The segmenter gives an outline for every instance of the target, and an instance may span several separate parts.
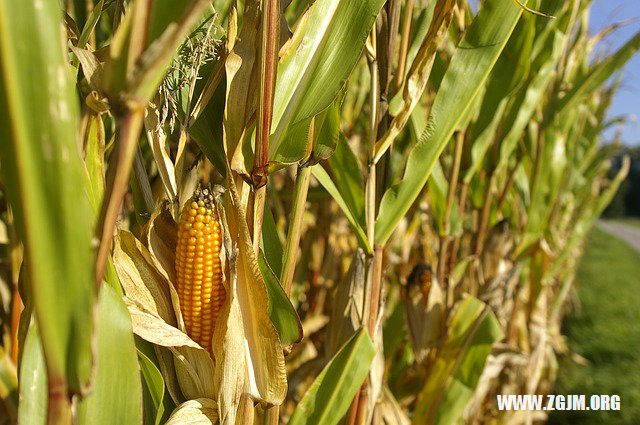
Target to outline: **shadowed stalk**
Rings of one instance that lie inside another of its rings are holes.
[[[454,274],[455,266],[457,263],[457,256],[460,248],[461,236],[454,236],[448,263],[448,278],[450,283],[447,288],[447,308],[449,309],[453,306],[454,292]],[[463,182],[460,193],[459,204],[459,213],[462,218],[466,207],[466,201],[468,189],[469,187],[468,182]]]
[[[124,11],[124,0],[116,0],[115,11],[114,9],[113,19],[112,30],[113,28],[113,33],[115,33],[119,26],[121,21],[122,15]]]
[[[128,190],[129,177],[137,145],[138,137],[142,128],[144,111],[142,107],[139,106],[129,110],[118,120],[120,130],[116,137],[116,151],[112,153],[108,170],[104,199],[99,217],[96,236],[99,242],[96,263],[96,285],[99,286],[104,276],[105,271],[117,218],[125,195]]]
[[[404,81],[410,38],[412,21],[414,0],[408,0],[405,6],[405,12],[403,16],[400,51],[398,58],[398,64],[396,73],[395,86],[396,91],[400,89]]]
[[[50,370],[48,370],[48,404],[47,421],[48,425],[72,425],[72,412],[70,399],[67,396],[68,389],[65,380],[62,376],[59,376]]]
[[[515,179],[515,175],[519,165],[521,161],[517,161],[515,165],[511,170],[507,181],[504,188],[499,197],[497,203],[497,210],[502,210],[505,201],[508,194],[513,186]]]
[[[492,202],[492,194],[496,179],[496,175],[492,172],[490,176],[486,191],[477,234],[475,248],[474,252],[476,260],[475,264],[479,265],[479,257],[482,252],[489,223],[489,219]],[[471,280],[471,293],[474,297],[477,295],[478,285],[478,276],[476,273]]]
[[[302,222],[308,191],[311,174],[311,167],[305,166],[299,166],[294,189],[293,201],[284,253],[282,272],[281,279],[281,284],[288,296],[290,296],[292,288],[292,284],[294,275],[299,243],[301,234]]]
[[[23,303],[19,291],[19,276],[23,258],[23,249],[17,237],[15,228],[13,212],[10,206],[7,211],[7,224],[9,236],[11,279],[12,288],[11,319],[11,358],[17,366],[19,344],[18,339],[18,334],[20,317],[23,307]]]
[[[442,230],[445,236],[440,236],[440,241],[439,258],[437,267],[438,275],[438,283],[443,286],[445,277],[448,247],[451,236],[450,235],[449,222],[457,187],[465,134],[464,132],[458,132],[456,139],[454,157],[450,177],[446,203],[446,207],[442,223]],[[452,282],[448,282],[447,287],[452,285]]]
[[[116,147],[110,158],[106,181],[106,185],[101,209],[96,228],[96,237],[99,242],[96,259],[96,285],[100,286],[105,273],[106,266],[109,256],[117,219],[125,195],[128,190],[128,184],[140,133],[142,129],[144,117],[144,105],[131,100],[131,102],[113,106],[113,111],[120,131],[116,135]],[[151,0],[142,0],[133,4],[132,9],[133,17],[126,68],[134,69],[135,63],[144,51],[148,36],[147,29],[151,11]]]
[[[140,148],[136,147],[133,167],[133,174],[131,177],[131,182],[132,192],[134,196],[134,201],[136,213],[136,219],[142,226],[147,221],[154,209],[154,201],[148,175],[144,165]]]
[[[243,425],[250,425],[254,424],[254,414],[255,416],[254,404],[250,397],[246,395],[242,395],[239,403],[244,404],[243,411],[244,411],[243,418]]]
[[[373,248],[375,244],[376,185],[376,164],[374,160],[378,129],[378,116],[380,96],[378,61],[376,57],[377,47],[376,29],[375,24],[370,34],[370,45],[365,46],[365,51],[369,64],[371,77],[370,100],[370,122],[369,143],[367,155],[367,179],[365,185],[365,208],[367,231],[367,240]],[[371,322],[375,326],[381,287],[381,269],[383,248],[375,247],[373,264],[367,275],[365,294],[365,317],[369,335],[374,339],[375,328],[371,326]],[[363,424],[366,419],[366,408],[368,397],[368,389],[369,375],[354,398],[358,402],[352,404],[348,417],[354,421],[347,425]],[[378,263],[380,267],[380,273],[376,273]],[[355,410],[355,414],[351,411]]]
[[[262,27],[260,57],[260,85],[258,114],[256,126],[256,149],[251,177],[255,193],[254,200],[253,243],[255,252],[259,252],[266,192],[269,140],[273,110],[273,103],[278,57],[278,43],[280,11],[279,0],[267,0],[263,2],[262,19]]]

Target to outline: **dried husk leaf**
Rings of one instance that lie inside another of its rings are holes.
[[[442,290],[435,281],[430,288],[426,306],[424,302],[422,292],[415,285],[411,285],[407,299],[406,309],[409,332],[416,359],[418,363],[422,363],[427,359],[430,349],[438,343],[442,327],[442,323],[444,310],[444,298]]]
[[[381,413],[385,424],[409,425],[412,424],[406,413],[395,398],[393,394],[385,384],[382,391],[382,396],[380,405]]]
[[[173,202],[177,196],[177,189],[174,166],[169,154],[169,150],[167,144],[167,136],[160,123],[160,112],[153,103],[146,108],[144,122],[147,139],[163,185],[167,197]]]
[[[142,307],[144,311],[149,312],[158,317],[168,324],[175,327],[177,323],[170,294],[170,284],[157,270],[148,251],[141,242],[136,239],[134,235],[127,231],[119,230],[115,240],[113,257],[115,268],[126,295],[131,300],[136,304]]]
[[[186,334],[178,329],[169,325],[160,318],[144,310],[133,301],[125,297],[125,301],[131,315],[133,332],[142,338],[156,345],[169,348],[173,356],[176,375],[179,386],[184,396],[188,399],[203,397],[214,397],[214,369],[213,362],[209,353],[194,341]]]
[[[163,377],[169,393],[175,404],[181,403],[184,399],[181,392],[174,364],[173,355],[171,351],[168,348],[154,345],[159,367]]]
[[[177,243],[177,231],[178,225],[171,214],[169,207],[169,201],[165,201],[158,203],[147,224],[145,231],[145,238],[144,242],[150,253],[154,264],[158,270],[168,281],[172,283],[176,281],[175,266],[175,251]]]
[[[170,211],[170,205],[167,201],[158,204],[147,225],[145,233],[145,243],[150,253],[151,259],[156,268],[167,280],[171,303],[178,322],[178,328],[184,332],[186,331],[181,313],[179,297],[175,288],[174,282],[176,282],[175,267],[175,254],[177,242],[177,224],[173,218]]]
[[[225,149],[227,153],[227,158],[231,159],[231,168],[243,175],[248,175],[245,165],[244,153],[242,147],[246,128],[256,108],[256,75],[258,68],[256,61],[258,41],[258,3],[254,0],[248,0],[245,5],[243,16],[243,24],[240,35],[236,39],[237,31],[237,12],[235,7],[232,8],[229,18],[229,25],[227,47],[229,53],[225,62],[227,87],[223,127],[224,131]]]
[[[235,423],[237,411],[244,388],[247,371],[244,353],[244,334],[239,304],[237,298],[233,298],[224,304],[220,317],[225,317],[226,321],[218,320],[214,334],[213,348],[217,366],[215,372],[215,381],[217,385],[217,398],[219,405],[219,413],[220,423],[224,425]]]
[[[242,324],[242,317],[236,294],[237,270],[237,251],[233,247],[225,214],[220,214],[222,224],[224,249],[221,250],[221,257],[224,253],[229,260],[226,272],[231,278],[223,280],[227,296],[219,314],[214,331],[212,346],[214,358],[216,362],[215,376],[216,392],[219,409],[219,419],[221,424],[234,424],[237,419],[238,408],[243,391],[247,373],[244,352],[244,332]],[[216,186],[214,189],[217,211],[223,211],[220,201],[220,196],[225,189]],[[227,264],[224,260],[221,264]]]
[[[358,329],[364,325],[365,306],[364,305],[364,296],[366,273],[369,261],[367,261],[364,251],[358,248],[353,257],[347,273],[342,281],[337,285],[334,296],[334,303],[329,324],[329,328],[325,355],[330,359],[340,348]]]
[[[142,338],[154,344],[166,347],[182,347],[184,346],[204,350],[186,334],[175,327],[168,324],[161,318],[148,311],[145,311],[143,307],[127,297],[124,297],[125,304],[127,305],[132,321],[133,332]]]
[[[241,206],[240,200],[231,172],[228,168],[225,209],[229,233],[232,240],[237,241],[237,258],[236,294],[241,313],[245,342],[245,353],[247,365],[247,378],[244,391],[253,398],[268,404],[281,404],[287,393],[287,382],[284,358],[278,334],[268,315],[268,298],[265,285],[253,249],[244,211]]]
[[[88,50],[80,48],[71,45],[70,48],[77,57],[82,68],[83,73],[91,88],[99,93],[102,93],[103,81],[103,67],[94,53]]]
[[[216,423],[218,419],[217,406],[214,400],[207,398],[197,398],[199,399],[190,400],[182,404],[175,409],[166,423],[166,425],[212,425]]]
[[[237,414],[235,425],[239,425],[252,424],[256,423],[255,420],[255,411],[253,403],[245,403],[244,396],[240,403],[240,405]]]
[[[529,357],[515,350],[507,345],[496,343],[491,354],[487,358],[485,366],[479,379],[472,397],[466,405],[463,416],[465,423],[471,423],[476,416],[481,410],[487,399],[488,394],[493,391],[500,381],[499,376],[505,370],[512,370],[525,369],[529,362]]]
[[[200,397],[215,398],[214,371],[214,366],[213,361],[208,352],[200,347],[182,346],[184,347],[169,347],[173,355],[178,383],[186,399],[194,399]]]
[[[176,390],[174,375],[183,395],[188,399],[203,397],[214,398],[214,372],[213,361],[209,353],[190,338],[184,331],[184,324],[181,316],[178,296],[174,286],[168,279],[175,275],[172,264],[175,253],[175,224],[165,204],[154,212],[146,233],[148,246],[153,250],[153,254],[129,232],[123,231],[119,232],[114,251],[114,260],[117,271],[126,293],[125,301],[131,314],[133,331],[142,338],[156,345],[170,348],[173,361],[165,355],[160,356],[163,375],[171,381],[170,391],[174,399],[179,397]]]

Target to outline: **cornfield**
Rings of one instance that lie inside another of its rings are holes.
[[[466,0],[65,0],[0,0],[0,269],[0,424],[291,424],[511,424],[544,422],[545,412],[498,410],[496,394],[553,394],[559,357],[569,354],[560,328],[574,292],[576,270],[586,235],[625,177],[629,161],[613,176],[609,160],[617,145],[601,145],[600,133],[610,125],[606,113],[620,82],[616,72],[640,49],[640,32],[615,52],[603,54],[599,42],[620,24],[589,35],[589,0],[482,0],[474,7]]]

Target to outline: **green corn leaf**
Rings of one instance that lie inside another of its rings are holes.
[[[93,305],[95,297],[93,248],[91,244],[93,216],[86,184],[86,176],[77,143],[78,109],[71,70],[68,64],[60,31],[61,11],[57,2],[3,1],[0,5],[0,137],[3,141],[0,145],[1,171],[8,201],[14,210],[19,237],[24,244],[27,268],[49,376],[67,382],[71,392],[80,393],[88,386],[92,369],[91,337],[93,325]]]
[[[110,45],[110,57],[105,65],[106,91],[113,99],[122,96],[122,90],[143,105],[153,97],[172,60],[177,49],[210,6],[208,1],[202,0],[172,2],[167,0],[153,2],[153,6],[149,12],[144,4],[134,2],[125,15]],[[141,54],[134,60],[129,57],[132,51]]]
[[[193,0],[156,0],[151,3],[148,27],[148,34],[146,44],[148,46],[161,37],[165,30],[170,24],[175,23],[182,14],[186,11],[189,4]]]
[[[340,350],[325,367],[305,394],[295,410],[288,425],[336,425],[346,413],[357,391],[367,375],[372,360],[375,354],[375,349],[366,329],[362,328],[342,346]]]
[[[554,75],[557,63],[560,59],[566,35],[559,31],[555,31],[552,38],[550,36],[548,48],[544,51],[549,55],[547,60],[541,65],[528,83],[521,91],[513,102],[510,112],[505,119],[504,128],[505,137],[501,140],[499,162],[497,169],[504,169],[524,131],[541,98],[548,87],[549,83]]]
[[[623,165],[607,189],[598,196],[592,206],[588,204],[583,206],[578,217],[574,222],[574,230],[569,240],[558,256],[552,267],[547,270],[543,279],[548,279],[556,275],[566,262],[570,256],[572,256],[576,247],[587,235],[589,231],[597,219],[611,201],[629,172],[630,161],[627,157],[623,163]]]
[[[47,421],[48,398],[47,381],[47,375],[45,361],[37,323],[33,320],[28,328],[22,351],[19,377],[20,387],[20,402],[18,410],[18,423],[22,424],[37,425],[45,425]]]
[[[259,251],[258,264],[261,272],[264,279],[269,299],[268,313],[271,320],[279,334],[280,340],[283,345],[289,345],[299,342],[303,336],[303,331],[301,322],[295,309],[276,276],[267,263],[263,252]]]
[[[268,205],[265,205],[264,211],[261,244],[261,249],[263,250],[267,264],[276,276],[281,276],[282,271],[283,251],[282,245],[271,209]]]
[[[348,143],[345,137],[341,134],[338,141],[334,155],[327,161],[328,167],[335,179],[336,185],[342,194],[354,216],[362,228],[366,227],[365,214],[365,205],[363,185],[364,178],[360,170],[360,165],[358,159]]]
[[[314,176],[325,189],[332,196],[344,213],[356,235],[359,244],[365,252],[371,253],[372,249],[368,242],[365,230],[366,226],[364,215],[364,193],[356,177],[359,173],[357,163],[355,167],[348,168],[342,167],[336,167],[336,180],[335,184],[330,176],[321,165],[316,165],[312,167],[312,172]],[[337,151],[332,158],[337,157],[341,142],[339,142]],[[346,148],[350,150],[347,144]]]
[[[482,167],[486,153],[492,144],[497,142],[501,134],[496,134],[499,125],[503,120],[503,115],[512,94],[528,75],[531,51],[534,39],[534,18],[525,15],[518,24],[492,72],[487,82],[487,87],[478,113],[478,117],[471,127],[472,134],[470,138],[473,142],[471,148],[471,165],[464,175],[464,181],[468,182]]]
[[[165,422],[170,414],[176,407],[173,403],[167,391],[163,377],[159,369],[157,357],[152,344],[136,336],[136,343],[138,359],[142,376],[144,380],[145,388],[145,398],[144,402],[145,424],[154,424],[158,425]]]
[[[311,159],[312,163],[316,163],[320,161],[325,160],[331,157],[336,149],[340,134],[340,105],[344,96],[338,96],[328,108],[316,117],[315,124],[315,131],[313,143],[312,157]]]
[[[133,335],[131,328],[131,320],[127,309],[122,300],[110,286],[105,284],[101,286],[97,316],[97,344],[96,371],[93,391],[79,403],[76,420],[78,425],[135,424],[142,424],[142,389]]]
[[[196,120],[189,128],[189,135],[195,140],[202,151],[215,167],[217,172],[224,176],[226,173],[222,123],[225,110],[218,105],[224,105],[226,89],[226,76],[223,76],[220,82],[214,92],[211,99],[200,113]],[[202,75],[202,81],[206,80],[211,67],[207,66],[205,71]],[[195,98],[202,90],[201,84],[196,83]]]
[[[518,6],[498,0],[487,0],[477,15],[454,54],[435,99],[427,125],[420,139],[410,153],[402,181],[392,187],[384,194],[376,222],[375,241],[379,244],[385,243],[417,197],[427,180],[435,163],[468,109],[472,104],[508,40],[522,12]]]
[[[493,343],[503,337],[503,333],[495,317],[484,303],[474,297],[468,296],[455,305],[448,328],[447,339],[438,351],[433,372],[428,378],[418,397],[412,424],[447,424],[459,422],[467,402],[472,396],[481,374]]]
[[[86,22],[78,39],[77,48],[84,48],[90,37],[102,13],[103,6],[104,0],[100,0],[94,7]]]
[[[305,139],[289,138],[285,143],[285,136],[289,127],[316,115],[329,106],[345,83],[359,58],[375,18],[385,0],[317,0],[300,20],[293,37],[284,48],[278,67],[274,103],[273,117],[269,148],[269,157],[271,161],[282,151],[301,151],[290,145],[307,143]],[[294,162],[303,158],[287,159]]]
[[[616,52],[590,70],[590,72],[581,79],[566,96],[561,99],[555,112],[558,114],[573,106],[578,102],[586,95],[592,92],[599,87],[615,72],[627,63],[627,62],[640,48],[640,30],[630,39]]]

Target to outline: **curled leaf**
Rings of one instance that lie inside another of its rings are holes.
[[[416,285],[409,285],[408,292],[406,309],[408,326],[412,344],[417,361],[420,363],[426,360],[431,349],[439,342],[444,318],[444,294],[438,283],[430,285],[428,294],[424,294]]]
[[[214,400],[206,398],[199,398],[194,400],[190,400],[182,404],[175,409],[166,423],[166,425],[214,425],[217,421],[218,417],[217,406]]]
[[[244,348],[247,364],[247,379],[245,383],[245,391],[255,399],[276,405],[284,400],[287,390],[287,383],[283,352],[278,334],[268,315],[268,297],[265,283],[262,277],[252,245],[245,214],[241,206],[240,199],[231,172],[228,168],[227,173],[227,185],[225,209],[230,238],[237,243],[236,274],[230,278],[236,285],[236,293],[241,315],[245,341]]]
[[[133,331],[142,338],[154,344],[166,347],[190,347],[203,350],[202,348],[186,334],[175,327],[168,324],[159,317],[150,312],[146,311],[139,305],[125,296],[125,302],[131,315]]]
[[[120,230],[116,237],[113,256],[115,268],[126,295],[131,300],[145,310],[162,319],[167,325],[176,326],[176,315],[171,301],[170,288],[169,282],[161,275],[153,264],[152,256],[142,243],[135,238],[129,231]]]
[[[227,300],[218,317],[227,319],[218,321],[214,334],[213,348],[217,366],[215,370],[215,381],[217,385],[217,398],[219,405],[219,413],[220,423],[232,425],[236,422],[236,414],[244,387],[246,372],[244,335],[242,323],[242,317],[237,297]]]
[[[170,204],[167,202],[158,203],[149,221],[145,233],[145,243],[151,255],[151,259],[156,268],[165,278],[169,284],[168,288],[172,305],[178,322],[178,329],[185,331],[184,321],[181,314],[179,298],[173,282],[176,282],[175,267],[175,254],[177,242],[177,224],[173,218],[170,211]]]
[[[207,351],[200,347],[182,346],[184,347],[169,347],[173,355],[177,378],[182,392],[187,399],[194,399],[200,397],[214,398],[215,394],[214,375],[214,366],[211,357]]]

